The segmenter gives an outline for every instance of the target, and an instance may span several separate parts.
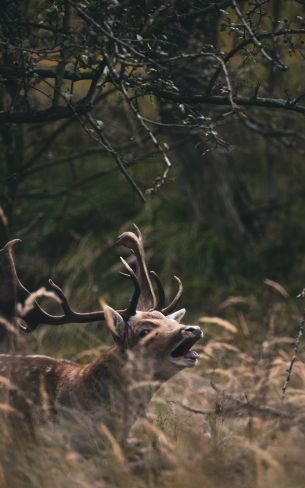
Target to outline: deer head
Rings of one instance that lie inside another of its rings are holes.
[[[154,271],[148,272],[141,232],[136,226],[137,233],[125,232],[118,238],[118,244],[129,248],[136,258],[136,272],[121,258],[128,274],[138,286],[138,291],[132,306],[132,312],[128,318],[112,309],[115,326],[116,341],[125,349],[132,351],[134,361],[142,362],[154,372],[155,378],[166,378],[174,374],[182,368],[195,366],[198,361],[198,354],[190,349],[203,335],[199,326],[186,326],[180,324],[186,312],[184,308],[174,312],[176,306],[181,297],[183,290],[182,284],[179,278],[175,277],[178,282],[179,287],[176,295],[170,304],[166,306],[164,289],[158,276]],[[154,292],[151,276],[154,278],[158,294],[158,299]]]

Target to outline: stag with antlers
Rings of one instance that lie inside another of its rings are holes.
[[[184,368],[196,366],[198,359],[198,354],[190,348],[203,336],[199,326],[186,326],[180,324],[186,309],[174,311],[183,291],[182,282],[177,278],[179,286],[177,294],[169,305],[165,306],[165,293],[157,273],[148,271],[140,230],[136,233],[126,231],[118,238],[118,244],[129,248],[135,257],[137,266],[136,271],[121,257],[126,276],[133,282],[134,291],[127,309],[117,311],[107,306],[103,310],[87,313],[80,313],[73,311],[63,291],[53,281],[49,281],[52,292],[60,301],[63,311],[63,315],[50,315],[37,303],[37,294],[31,293],[23,286],[18,277],[13,257],[13,248],[17,240],[9,242],[0,252],[0,320],[3,324],[18,325],[27,331],[32,331],[40,324],[58,325],[72,323],[83,323],[106,320],[111,329],[115,345],[89,364],[82,365],[71,361],[36,355],[0,354],[0,389],[9,405],[28,422],[32,423],[38,418],[55,415],[59,411],[71,411],[84,412],[92,418],[94,422],[103,422],[122,443],[135,420],[142,415],[152,395],[160,385]],[[157,291],[157,297],[150,277],[154,279]]]

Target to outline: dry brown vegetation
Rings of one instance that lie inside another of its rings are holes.
[[[280,297],[284,290],[272,283],[269,312],[260,324],[254,320],[260,304],[240,297],[231,297],[222,304],[221,319],[206,317],[201,318],[206,335],[203,343],[197,347],[201,354],[200,364],[195,370],[182,372],[161,388],[151,403],[145,419],[139,419],[129,437],[128,447],[123,451],[104,425],[92,426],[87,418],[77,415],[56,424],[47,423],[38,427],[35,442],[27,438],[25,433],[19,432],[13,439],[6,423],[2,421],[1,464],[1,486],[63,487],[70,483],[77,487],[143,486],[186,487],[190,486],[227,487],[303,487],[305,475],[303,456],[305,428],[305,403],[304,399],[305,367],[302,358],[302,343],[298,347],[298,360],[293,364],[292,373],[284,396],[282,391],[293,352],[300,314],[287,298]],[[78,361],[99,353],[100,346],[77,354]],[[46,352],[43,344],[46,331],[41,330],[34,347]],[[247,303],[247,310],[238,312]],[[0,405],[5,412],[8,406]]]

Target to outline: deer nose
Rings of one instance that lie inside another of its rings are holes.
[[[186,326],[185,328],[184,326],[184,331],[189,332],[196,336],[202,336],[203,334],[201,328],[198,326]]]

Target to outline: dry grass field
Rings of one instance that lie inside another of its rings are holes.
[[[251,309],[259,308],[258,304],[249,307],[248,312],[237,312],[241,298],[231,298],[224,303],[225,311],[230,320],[207,317],[200,318],[206,336],[197,349],[201,356],[200,364],[194,370],[185,370],[161,387],[149,406],[146,418],[139,419],[131,431],[126,449],[122,450],[104,424],[92,426],[88,418],[72,414],[57,423],[48,422],[38,426],[35,441],[29,439],[21,429],[13,438],[6,421],[2,420],[0,487],[60,487],[73,486],[78,488],[129,487],[159,487],[178,488],[196,486],[214,488],[236,487],[263,488],[271,487],[286,488],[305,487],[304,445],[305,435],[305,367],[302,341],[298,346],[298,359],[293,365],[292,372],[284,396],[282,389],[293,354],[300,316],[295,306],[278,294],[281,289],[273,289],[275,297],[262,324],[252,322]],[[84,360],[97,354],[101,346],[70,355],[73,359]],[[41,335],[34,346],[45,352]],[[59,350],[58,355],[68,354],[65,350]],[[4,411],[8,407],[0,405]]]

